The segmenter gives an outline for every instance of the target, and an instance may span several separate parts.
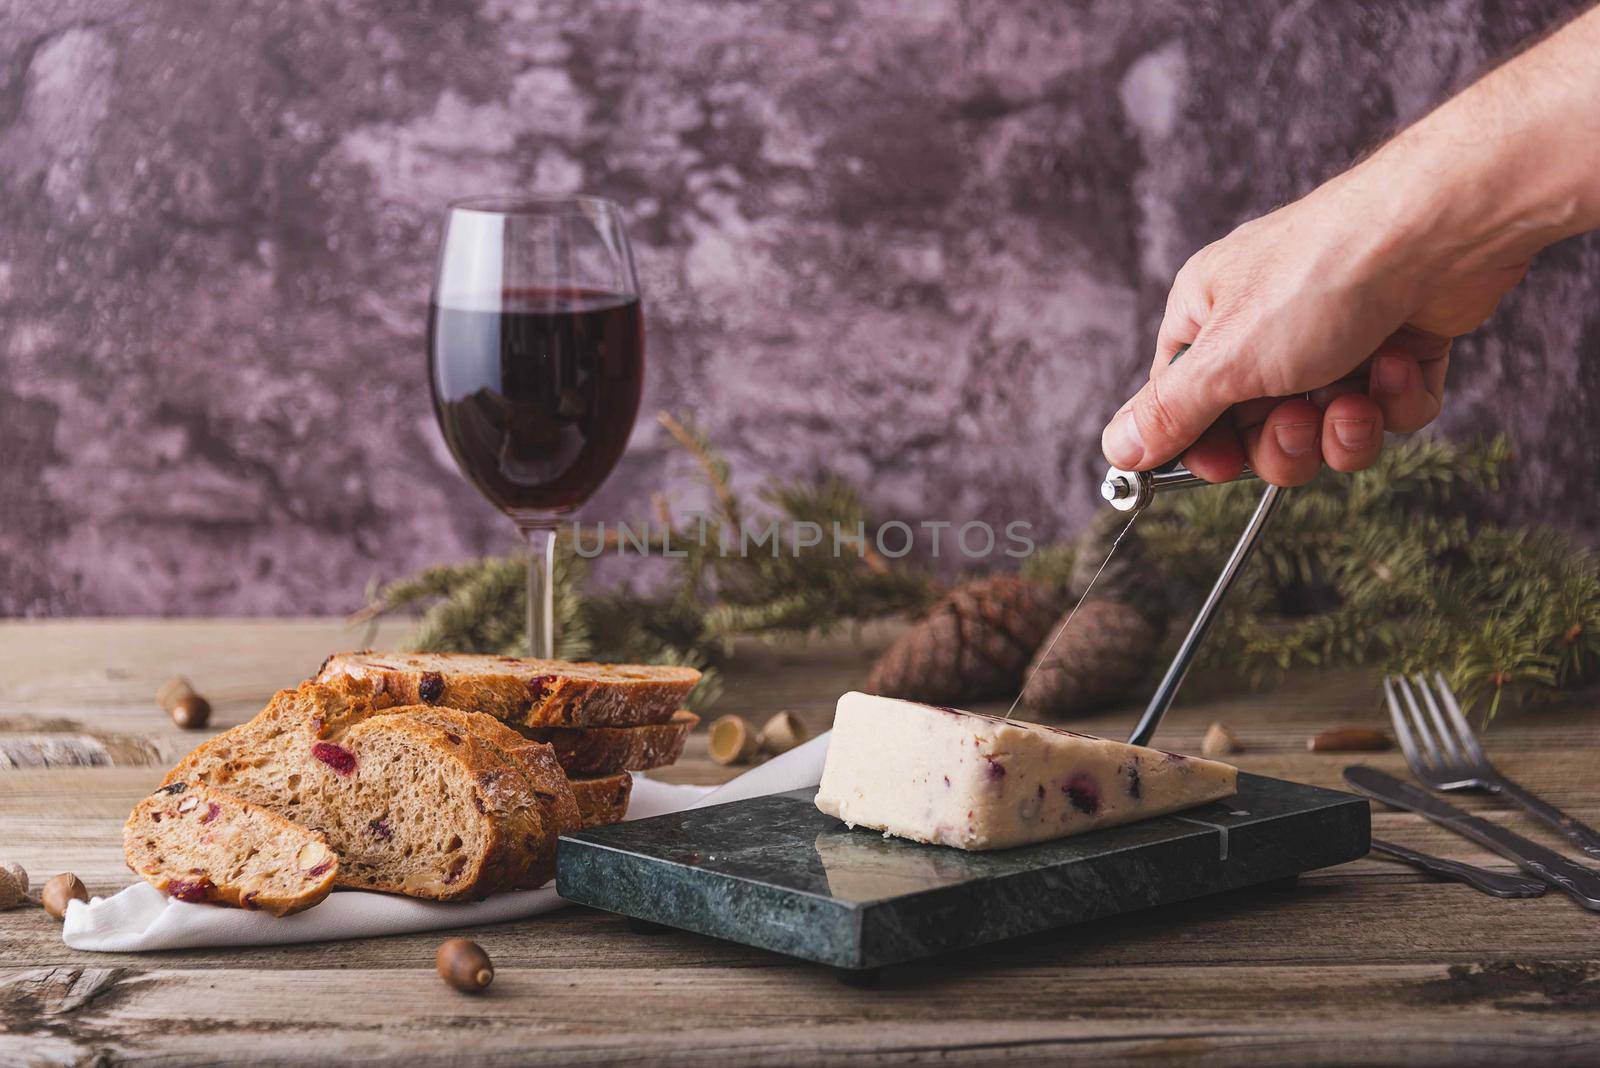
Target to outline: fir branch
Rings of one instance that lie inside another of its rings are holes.
[[[566,536],[557,541],[556,575],[558,654],[564,658],[696,666],[704,675],[692,698],[702,708],[715,700],[721,685],[717,669],[737,637],[827,632],[840,625],[923,608],[937,592],[932,581],[915,566],[885,560],[872,548],[877,529],[857,488],[834,476],[768,485],[759,496],[774,522],[791,533],[764,552],[722,552],[723,542],[737,550],[746,512],[732,489],[731,466],[703,433],[663,412],[659,420],[675,441],[693,457],[717,504],[704,522],[676,528],[669,500],[657,493],[650,499],[656,525],[650,540],[673,553],[673,582],[661,594],[641,595],[625,589],[602,593],[586,591],[587,567]],[[525,564],[516,555],[430,569],[371,592],[364,618],[402,611],[421,615],[408,645],[431,650],[520,653],[525,639]],[[601,554],[622,555],[627,548],[613,531],[602,541]],[[806,523],[818,536],[803,543],[793,532]]]
[[[1592,555],[1555,531],[1506,529],[1473,520],[1475,496],[1494,488],[1511,452],[1503,438],[1468,448],[1432,438],[1389,448],[1372,468],[1352,476],[1326,474],[1286,495],[1201,654],[1201,667],[1258,682],[1299,665],[1376,664],[1389,671],[1443,670],[1466,703],[1479,702],[1488,716],[1600,678],[1600,568]],[[885,559],[871,549],[878,529],[858,488],[832,474],[765,486],[751,515],[733,491],[731,466],[703,433],[663,412],[661,425],[692,456],[717,505],[703,524],[675,526],[669,499],[653,495],[654,542],[674,551],[668,586],[651,595],[587,590],[587,568],[565,537],[557,543],[556,590],[560,655],[624,662],[689,664],[706,672],[695,699],[703,708],[721,687],[716,668],[729,656],[736,638],[815,633],[926,607],[940,591],[929,576],[906,561]],[[363,618],[404,611],[421,615],[410,643],[415,648],[520,653],[525,637],[525,563],[520,555],[433,568],[373,591]],[[1163,499],[1139,524],[1152,565],[1167,582],[1173,605],[1199,605],[1257,500],[1257,486],[1232,484]],[[1045,545],[1023,566],[1023,577],[1058,593],[1072,583],[1073,548]],[[753,553],[738,552],[744,523],[776,522],[791,534]],[[810,523],[821,537],[801,541],[793,531]],[[602,546],[608,554],[624,551],[614,534]],[[843,537],[864,539],[834,546],[835,526]]]
[[[1600,575],[1591,556],[1558,531],[1508,530],[1472,521],[1466,513],[1474,494],[1494,488],[1511,452],[1502,438],[1468,449],[1437,439],[1413,441],[1385,451],[1378,464],[1351,477],[1328,474],[1286,495],[1203,654],[1201,663],[1258,679],[1293,666],[1377,662],[1387,671],[1443,670],[1466,702],[1484,702],[1489,718],[1505,707],[1535,703],[1556,688],[1594,679],[1600,664]],[[1143,530],[1160,565],[1174,578],[1179,597],[1197,604],[1255,504],[1255,486],[1236,484],[1183,497],[1152,513]]]
[[[668,432],[695,460],[700,468],[703,480],[712,491],[717,502],[720,521],[735,531],[740,527],[740,513],[739,502],[732,489],[730,464],[705,435],[697,429],[683,423],[666,411],[658,412],[658,421]]]

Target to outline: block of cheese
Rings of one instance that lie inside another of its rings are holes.
[[[1238,772],[1230,765],[1116,742],[1048,726],[998,718],[928,704],[851,692],[840,698],[816,804],[820,810],[847,823],[914,840],[972,850],[1005,848],[1048,840],[1173,812],[1234,794]]]

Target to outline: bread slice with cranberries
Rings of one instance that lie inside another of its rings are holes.
[[[610,775],[620,771],[643,771],[672,764],[681,756],[688,736],[700,719],[691,712],[681,709],[664,723],[624,727],[553,728],[549,727],[522,727],[517,729],[524,737],[553,746],[557,760],[570,776]]]
[[[332,655],[325,661],[315,680],[326,683],[342,677],[364,680],[398,704],[438,705],[485,713],[513,725],[533,727],[631,726],[669,722],[700,678],[699,671],[684,667],[579,663],[472,654],[386,654],[364,651]]]
[[[603,826],[620,822],[625,817],[631,793],[632,776],[624,771],[610,775],[572,778],[570,784],[580,810],[583,828]]]
[[[485,746],[522,776],[530,793],[547,812],[541,823],[539,845],[529,847],[529,867],[514,885],[520,888],[538,888],[554,878],[557,842],[559,835],[582,827],[581,813],[573,792],[551,746],[530,741],[498,721],[486,715],[430,706],[404,706],[402,710],[406,715],[461,734],[470,734],[477,745]]]
[[[222,904],[284,916],[310,908],[327,897],[339,875],[339,860],[324,835],[226,792],[202,785],[173,781],[137,804],[124,827],[124,852],[130,868],[161,892],[185,902]]]
[[[339,885],[395,892],[439,900],[485,897],[499,890],[542,883],[553,872],[555,839],[575,819],[576,801],[557,771],[553,752],[508,731],[489,717],[452,709],[388,706],[360,685],[307,685],[279,693],[257,717],[204,743],[169,773],[168,780],[216,786],[324,833],[341,860]],[[513,752],[513,738],[530,752]]]
[[[546,810],[543,846],[530,849],[528,872],[515,883],[520,888],[536,888],[554,879],[556,842],[560,835],[582,827],[580,808],[552,746],[528,739],[490,716],[452,708],[418,705],[387,707],[382,703],[390,698],[372,693],[370,682],[354,679],[337,679],[331,687],[344,700],[373,700],[372,710],[357,713],[362,718],[398,712],[439,725],[458,734],[469,734],[524,777],[529,791]],[[346,712],[338,722],[347,722],[350,713]]]

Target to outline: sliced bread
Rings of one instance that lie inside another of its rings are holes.
[[[485,896],[501,889],[527,884],[553,870],[554,841],[577,805],[561,798],[561,783],[552,781],[553,753],[548,753],[541,781],[550,801],[535,792],[527,759],[512,760],[496,739],[503,728],[488,717],[449,709],[387,707],[357,686],[308,684],[278,694],[260,715],[200,746],[170,773],[167,781],[212,784],[325,833],[341,860],[338,884],[443,900]],[[518,738],[524,748],[537,745]]]
[[[328,896],[339,874],[339,860],[324,835],[228,793],[204,785],[173,781],[139,803],[124,826],[124,850],[130,869],[161,891],[181,901],[230,905],[282,916],[308,909]]]
[[[560,765],[570,775],[587,776],[606,775],[621,771],[642,771],[673,764],[681,755],[688,736],[700,719],[688,710],[678,712],[666,723],[624,727],[554,728],[544,727],[521,727],[519,732],[528,738],[551,746]]]
[[[428,706],[402,706],[405,714],[437,725],[452,733],[471,735],[477,744],[489,747],[502,761],[521,775],[530,794],[546,808],[548,817],[542,821],[540,844],[529,848],[529,868],[515,884],[518,888],[538,888],[554,878],[557,840],[561,834],[582,827],[581,812],[552,746],[531,741],[488,715]]]
[[[582,817],[582,827],[588,828],[618,823],[625,817],[631,793],[632,777],[627,771],[604,776],[571,778],[570,784]]]
[[[701,677],[697,670],[682,667],[594,664],[470,654],[386,654],[364,651],[331,655],[319,671],[316,681],[327,682],[342,677],[364,680],[395,703],[439,705],[485,713],[517,726],[542,727],[628,726],[668,722]]]

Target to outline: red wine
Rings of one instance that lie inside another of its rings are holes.
[[[642,314],[638,297],[591,291],[530,289],[504,292],[497,311],[430,305],[428,340],[434,406],[447,443],[463,472],[491,501],[514,518],[545,516],[569,511],[588,501],[622,456],[640,404],[644,362]]]

